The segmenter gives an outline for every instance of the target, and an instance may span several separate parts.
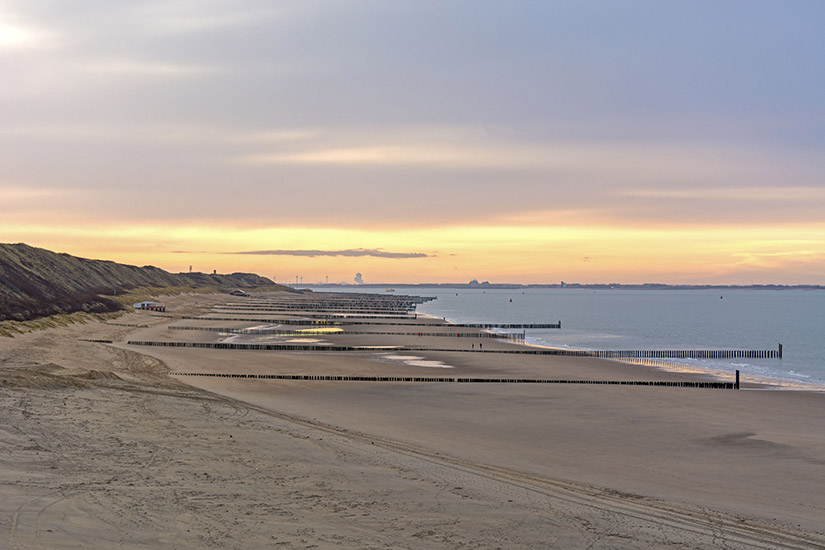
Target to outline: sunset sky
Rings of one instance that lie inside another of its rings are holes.
[[[80,256],[180,271],[251,271],[284,282],[351,281],[358,271],[366,282],[613,282],[825,284],[825,1],[746,0],[406,1],[60,1],[0,0],[0,242],[19,242]]]

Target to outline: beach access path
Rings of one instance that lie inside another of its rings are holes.
[[[61,547],[198,548],[342,547],[347,548],[821,548],[824,543],[825,483],[821,474],[825,465],[825,395],[802,392],[615,386],[287,381],[181,376],[174,373],[218,373],[579,378],[629,380],[697,379],[697,375],[587,358],[504,355],[465,351],[472,339],[418,336],[314,335],[306,339],[357,345],[420,346],[424,340],[449,351],[407,353],[403,349],[341,353],[248,351],[130,346],[128,340],[213,341],[228,335],[167,329],[170,323],[192,325],[193,321],[134,312],[109,324],[90,323],[0,340],[0,542],[11,548]],[[179,316],[206,312],[227,297],[192,295],[166,299],[168,310]],[[505,341],[483,340],[484,349],[516,345]],[[224,326],[227,322],[203,321],[203,326]],[[113,340],[111,345],[79,339]]]

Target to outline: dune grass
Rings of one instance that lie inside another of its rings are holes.
[[[0,321],[0,337],[12,337],[34,331],[67,326],[78,323],[83,324],[92,321],[100,321],[119,317],[124,312],[99,313],[75,312],[70,314],[59,314],[26,321],[20,321],[10,320]]]
[[[77,312],[66,314],[57,314],[26,321],[6,320],[0,321],[0,337],[10,337],[34,331],[60,327],[78,323],[84,324],[91,321],[102,321],[117,318],[131,311],[134,303],[145,301],[162,301],[164,296],[174,296],[182,294],[206,294],[220,292],[227,292],[225,288],[214,286],[207,286],[195,288],[184,286],[174,286],[172,287],[142,287],[119,293],[115,295],[106,295],[105,298],[115,301],[123,306],[123,310],[107,313],[99,313]]]

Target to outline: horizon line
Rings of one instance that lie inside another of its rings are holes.
[[[473,283],[444,282],[440,283],[432,282],[407,283],[399,282],[351,283],[342,282],[334,283],[317,282],[313,283],[282,283],[275,281],[279,285],[294,287],[338,287],[342,286],[355,287],[412,286],[445,286],[477,288],[516,287],[550,287],[554,288],[597,287],[637,287],[676,288],[757,288],[771,287],[776,288],[810,288],[825,289],[825,284],[801,283],[792,284],[782,283],[751,283],[747,284],[703,283],[621,283],[617,282],[603,283],[498,283],[485,282],[473,284]]]

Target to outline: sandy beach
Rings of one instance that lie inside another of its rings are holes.
[[[702,380],[701,376],[589,358],[487,353],[519,346],[505,340],[453,336],[427,335],[458,329],[424,326],[356,325],[328,335],[266,335],[267,341],[317,345],[398,347],[357,351],[251,351],[129,345],[129,341],[184,342],[244,341],[246,336],[168,327],[246,328],[274,323],[248,321],[192,319],[232,300],[226,295],[182,295],[167,299],[167,316],[148,312],[130,313],[112,321],[68,326],[0,340],[0,546],[11,548],[549,548],[578,549],[645,548],[825,548],[825,394],[761,389],[752,385],[739,390],[610,385],[296,381],[192,376],[201,373],[602,380]],[[407,346],[453,351],[406,351]],[[409,331],[414,334],[364,334]]]

